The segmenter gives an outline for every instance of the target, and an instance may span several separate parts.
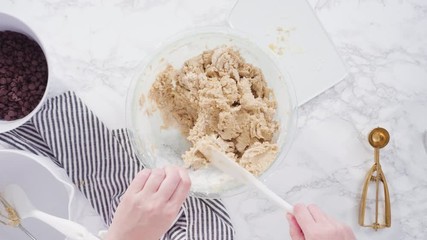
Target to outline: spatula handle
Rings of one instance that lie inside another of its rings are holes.
[[[225,173],[246,184],[251,185],[267,196],[271,200],[286,211],[293,214],[293,206],[284,200],[275,193],[268,188],[253,175],[245,169],[232,160],[222,152],[211,146],[206,146],[199,149],[211,162],[214,166],[221,170]]]
[[[286,201],[284,200],[275,193],[268,188],[266,186],[256,179],[255,178],[256,182],[253,182],[253,184],[257,189],[265,194],[268,198],[274,202],[279,206],[289,213],[293,213],[293,206]]]
[[[242,179],[244,179],[245,180],[247,184],[249,184],[253,186],[261,192],[272,201],[289,213],[293,213],[293,206],[286,201],[280,197],[250,173],[242,168],[241,169],[240,174],[242,175]]]

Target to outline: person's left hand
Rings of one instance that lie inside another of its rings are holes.
[[[157,240],[166,233],[171,226],[177,215],[190,190],[191,182],[187,172],[185,169],[174,167],[167,167],[164,169],[145,169],[138,173],[138,174],[132,182],[123,197],[114,215],[113,221],[107,233],[106,240]]]

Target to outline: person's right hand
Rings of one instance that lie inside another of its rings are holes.
[[[290,227],[290,233],[292,240],[354,240],[356,239],[354,234],[350,227],[347,226],[332,219],[324,213],[315,205],[308,205],[307,207],[301,204],[294,205],[294,215],[288,214],[287,216]]]
[[[185,169],[174,167],[167,167],[164,169],[145,169],[139,172],[128,188],[121,201],[114,215],[113,221],[107,233],[106,240],[158,240],[169,229],[176,218],[181,206],[186,198],[190,189],[191,182],[188,174]]]

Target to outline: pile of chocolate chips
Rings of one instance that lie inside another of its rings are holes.
[[[38,105],[44,94],[47,85],[48,73],[46,58],[40,46],[35,41],[20,33],[9,31],[0,31],[0,120],[4,120],[9,121],[19,119],[24,117],[28,114]]]

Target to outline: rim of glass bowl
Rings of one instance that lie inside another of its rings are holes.
[[[192,29],[175,34],[167,40],[160,43],[145,57],[141,61],[141,63],[137,65],[135,74],[132,76],[131,83],[127,92],[125,118],[131,144],[136,151],[139,160],[144,167],[152,167],[142,159],[146,156],[138,136],[134,136],[134,129],[132,108],[135,97],[135,89],[141,76],[154,58],[159,54],[167,47],[181,40],[194,36],[198,36],[204,34],[218,34],[229,35],[234,38],[244,41],[257,48],[270,59],[276,69],[279,71],[285,80],[279,84],[284,84],[288,92],[290,104],[290,115],[286,131],[286,140],[279,154],[274,161],[261,175],[257,177],[260,181],[265,183],[268,178],[277,166],[281,165],[293,142],[297,126],[298,110],[297,100],[292,79],[286,68],[278,64],[277,57],[272,54],[268,49],[250,40],[245,34],[228,27],[204,27],[202,28]],[[242,193],[246,191],[248,187],[244,185],[240,185],[219,193],[202,193],[190,191],[190,196],[206,198],[231,197]]]

